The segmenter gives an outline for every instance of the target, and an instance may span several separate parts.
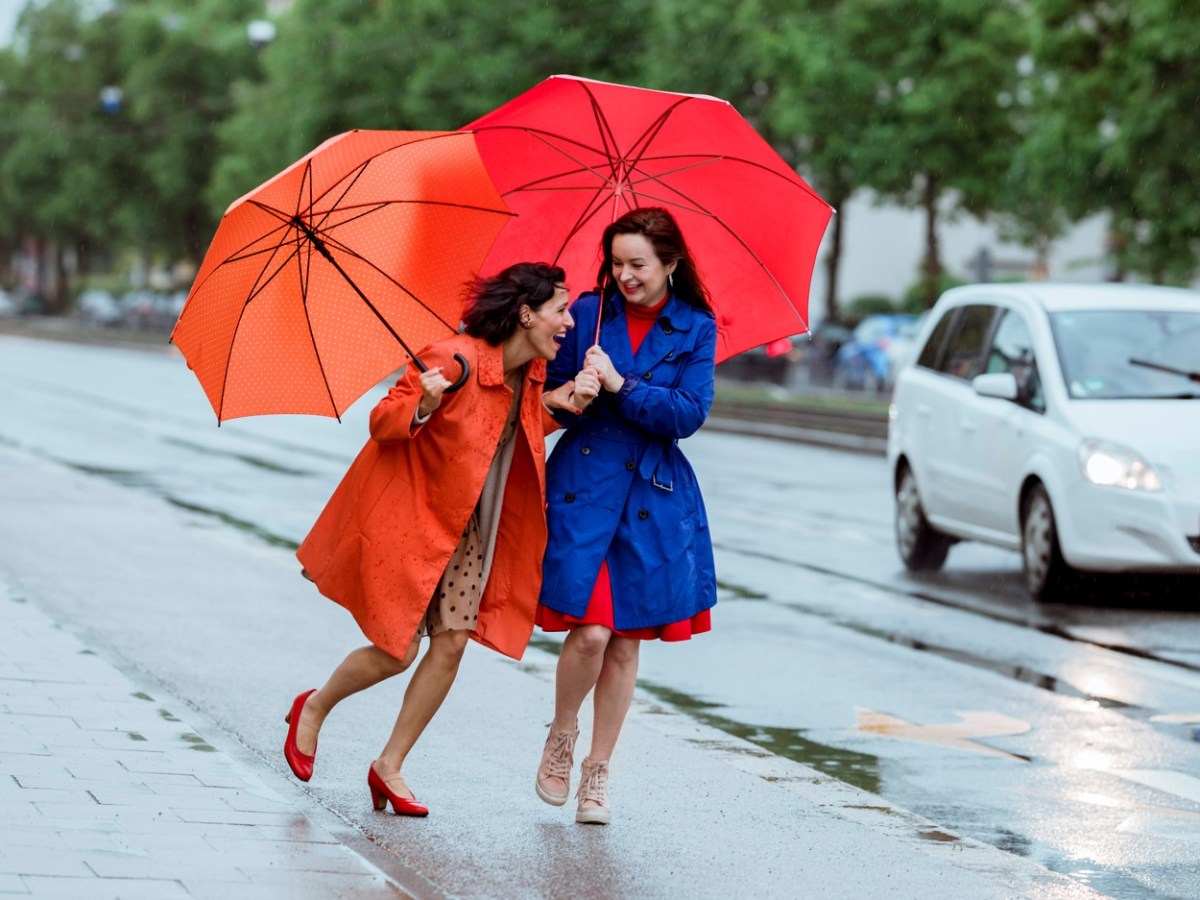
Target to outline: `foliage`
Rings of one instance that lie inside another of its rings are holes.
[[[1200,158],[1194,150],[1200,143],[1200,118],[1195,115],[1200,94],[1200,23],[1189,0],[1045,0],[1037,5],[1034,57],[1044,89],[1040,128],[1056,133],[1062,141],[1055,192],[1072,218],[1103,210],[1110,214],[1117,276],[1136,271],[1158,281],[1185,281],[1195,276],[1200,255]]]
[[[1200,96],[1200,23],[1187,0],[863,0],[615,0],[602,6],[573,0],[536,4],[507,0],[299,0],[273,19],[277,38],[257,51],[247,38],[247,23],[264,15],[263,0],[40,0],[24,9],[13,45],[0,53],[0,254],[26,240],[55,249],[60,270],[69,250],[86,276],[90,260],[126,258],[128,251],[196,262],[227,204],[334,134],[354,128],[447,129],[458,127],[556,72],[723,97],[732,102],[829,202],[840,209],[860,189],[927,212],[925,260],[908,303],[928,304],[945,285],[937,244],[942,211],[995,216],[1005,236],[1044,253],[1071,223],[1102,210],[1110,214],[1114,270],[1170,282],[1194,278],[1200,259]],[[830,232],[828,310],[835,315],[841,217]]]

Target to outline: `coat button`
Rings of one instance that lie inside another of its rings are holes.
[[[653,372],[649,371],[644,374],[643,379],[647,381],[652,380]]]
[[[674,351],[669,351],[666,355],[665,359],[672,359],[675,355]]]
[[[665,334],[672,334],[674,330],[670,324],[666,324],[662,327]]]
[[[627,460],[625,464],[625,468],[630,471],[634,470],[635,466],[634,462],[631,460]]]
[[[565,502],[570,503],[574,502],[576,496],[572,493],[566,493],[564,498]]]
[[[647,509],[643,508],[639,510],[638,515],[639,519],[643,520],[647,519],[649,514]]]
[[[590,455],[591,451],[590,447],[585,446],[581,448],[581,454],[587,456],[585,455]]]

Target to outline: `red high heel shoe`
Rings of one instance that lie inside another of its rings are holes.
[[[427,816],[429,812],[428,808],[414,798],[407,798],[399,797],[390,790],[374,768],[374,761],[368,772],[368,783],[371,793],[374,807],[377,811],[384,810],[390,800],[395,814],[420,817]]]
[[[316,689],[311,689],[296,697],[289,712],[284,718],[289,727],[284,747],[284,754],[289,766],[296,777],[303,782],[309,781],[313,775],[315,760],[316,746],[312,755],[305,754],[298,749],[296,742],[296,736],[302,710],[306,701],[311,694],[315,693]]]

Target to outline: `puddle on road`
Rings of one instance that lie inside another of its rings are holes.
[[[717,714],[718,705],[667,687],[639,679],[638,687],[670,706],[696,720],[730,735],[750,742],[771,753],[811,767],[829,776],[875,794],[880,793],[882,782],[878,757],[813,742],[803,736],[803,730],[751,725]],[[561,642],[534,635],[529,645],[558,656],[561,650]]]
[[[163,494],[162,497],[169,503],[179,508],[215,519],[235,529],[251,535],[272,546],[295,551],[299,546],[298,542],[269,531],[253,523],[220,510],[214,509]]]
[[[222,523],[252,536],[271,546],[295,551],[299,546],[298,542],[274,533],[251,522],[222,511],[180,499],[164,492],[147,474],[135,471],[94,466],[58,459],[54,461],[87,475],[100,477],[124,487],[131,487],[143,490],[181,509],[218,520]]]
[[[764,600],[769,599],[768,595],[764,593],[756,591],[718,579],[716,583],[718,590],[733,595],[734,598],[745,600]]]
[[[880,793],[881,781],[878,757],[817,743],[804,737],[803,730],[746,724],[720,715],[713,711],[720,706],[661,685],[639,680],[637,685],[660,700],[699,721],[735,737],[748,741],[772,753],[811,767],[825,774],[871,793]]]
[[[301,477],[314,477],[315,473],[305,470],[288,467],[261,457],[213,448],[179,438],[165,437],[162,442],[193,451],[206,456],[220,457],[238,460],[252,466],[276,473]]]

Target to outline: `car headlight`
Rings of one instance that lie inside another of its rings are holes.
[[[1161,481],[1153,468],[1134,451],[1118,444],[1096,440],[1086,440],[1080,445],[1078,454],[1085,478],[1093,484],[1118,487],[1135,490],[1158,491],[1162,489]]]

